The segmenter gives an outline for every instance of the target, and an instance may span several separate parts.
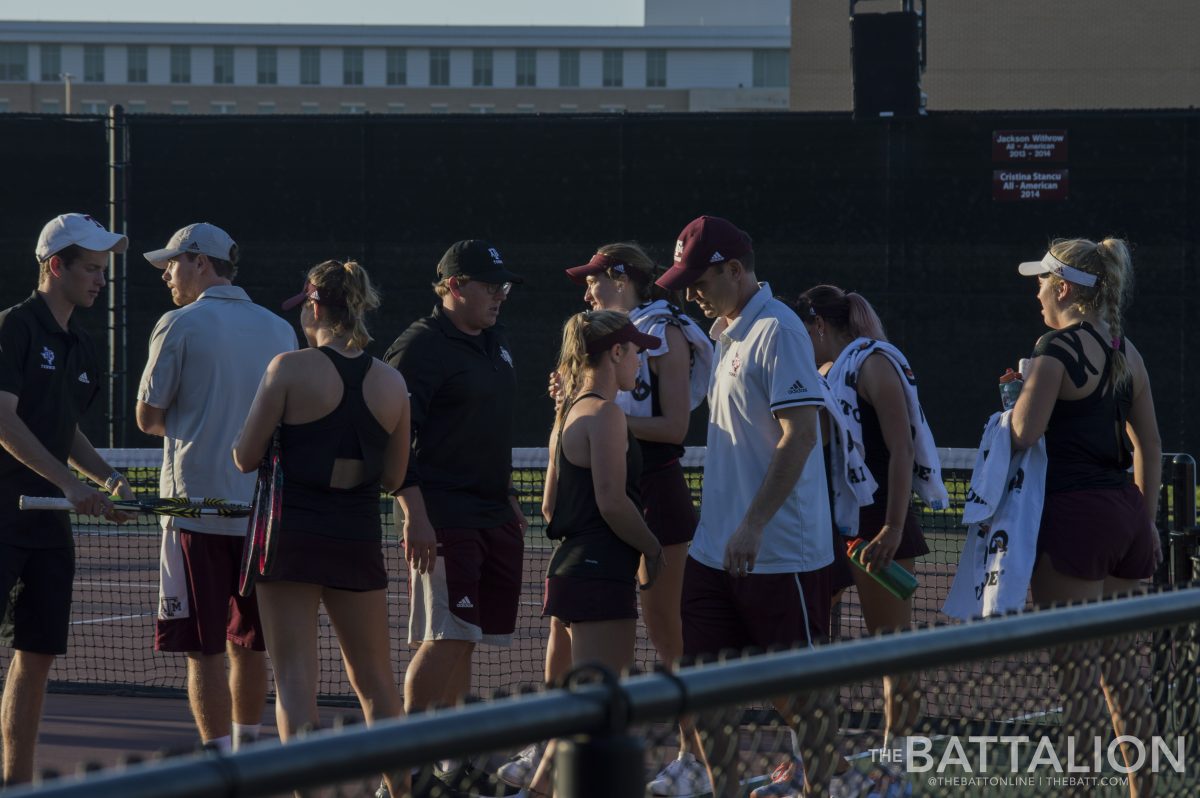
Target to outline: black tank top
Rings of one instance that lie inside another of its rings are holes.
[[[620,539],[607,524],[598,508],[591,469],[572,464],[563,454],[561,429],[557,443],[556,467],[557,479],[554,514],[546,533],[548,538],[562,541],[553,553],[546,576],[580,576],[621,581],[635,581],[641,553]],[[630,431],[627,435],[626,470],[626,493],[637,508],[641,508],[641,499],[637,484],[643,469],[639,443]],[[593,392],[578,397],[572,404],[589,397],[603,398]]]
[[[642,473],[652,473],[674,463],[684,455],[685,449],[684,445],[657,441],[639,440],[643,462]],[[649,369],[650,376],[651,416],[657,417],[662,415],[660,400],[660,379],[653,369]]]
[[[1046,482],[1046,492],[1118,487],[1130,482],[1127,470],[1132,465],[1132,446],[1125,428],[1132,401],[1132,387],[1129,379],[1114,388],[1111,377],[1112,358],[1111,347],[1089,323],[1083,322],[1043,335],[1035,347],[1034,356],[1049,356],[1058,359],[1070,370],[1096,370],[1085,358],[1080,334],[1087,333],[1099,342],[1105,359],[1096,388],[1088,396],[1075,400],[1057,399],[1044,434],[1048,460]]]
[[[348,358],[327,347],[319,347],[319,351],[328,357],[336,369],[343,385],[343,396],[336,408],[320,419],[297,425],[282,424],[280,431],[281,461],[284,475],[283,528],[333,537],[360,540],[377,540],[381,538],[380,511],[380,482],[389,435],[373,416],[363,397],[362,385],[374,359],[365,353],[355,358]],[[352,488],[330,487],[334,465],[336,459],[362,460],[364,481]]]

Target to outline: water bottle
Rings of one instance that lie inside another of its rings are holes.
[[[1015,406],[1018,397],[1023,385],[1023,380],[1020,372],[1015,372],[1010,368],[999,378],[999,388],[1002,406],[1003,410],[1012,410]]]
[[[862,560],[862,554],[868,542],[861,538],[855,538],[847,542],[847,554],[851,562],[878,582],[887,590],[899,599],[906,600],[912,596],[919,583],[915,576],[893,560],[886,569],[870,571]]]

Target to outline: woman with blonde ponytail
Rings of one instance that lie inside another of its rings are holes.
[[[1138,591],[1162,558],[1155,519],[1161,476],[1161,445],[1148,375],[1140,352],[1124,334],[1121,314],[1132,283],[1132,267],[1127,243],[1111,237],[1098,243],[1083,239],[1055,240],[1042,260],[1020,264],[1019,273],[1037,278],[1043,322],[1052,330],[1037,341],[1011,420],[1013,446],[1027,449],[1044,436],[1047,456],[1044,503],[1037,543],[1037,559],[1031,582],[1034,603],[1041,605],[1088,600]],[[1101,695],[1090,688],[1101,684],[1116,734],[1148,739],[1153,735],[1154,716],[1131,663],[1114,651],[1103,652],[1080,646],[1056,653],[1064,710],[1064,733],[1086,741],[1105,734],[1096,707]],[[1131,772],[1130,794],[1144,794],[1151,787],[1149,767]],[[1136,753],[1123,746],[1127,761]]]
[[[319,725],[316,702],[319,667],[317,652],[319,606],[323,603],[336,631],[347,673],[368,722],[402,715],[402,701],[392,675],[386,595],[387,579],[381,544],[379,493],[398,491],[404,479],[409,451],[410,417],[407,386],[401,374],[363,351],[371,339],[364,322],[364,315],[381,303],[365,269],[353,261],[342,263],[331,259],[309,270],[303,291],[282,304],[286,311],[302,304],[300,323],[311,348],[277,356],[270,364],[233,450],[234,461],[243,473],[255,470],[278,429],[284,478],[280,537],[271,572],[257,579],[258,602],[277,690],[276,715],[284,743],[302,727]],[[408,777],[397,774],[384,776],[392,796],[407,794]]]
[[[547,571],[543,614],[567,632],[570,661],[577,665],[596,662],[618,672],[634,663],[639,571],[642,567],[641,589],[650,588],[664,568],[663,547],[648,527],[642,515],[638,483],[641,472],[641,450],[614,398],[619,390],[631,390],[637,377],[639,351],[659,347],[661,340],[638,331],[626,314],[613,311],[590,311],[571,316],[564,328],[558,366],[564,401],[560,404],[550,440],[550,464],[546,475],[543,505],[548,538],[558,541]],[[554,746],[547,748],[540,768],[526,788],[529,796],[548,796],[549,770]]]

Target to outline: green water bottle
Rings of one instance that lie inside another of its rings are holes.
[[[887,590],[901,600],[907,600],[915,591],[919,583],[915,576],[893,560],[886,569],[873,571],[869,570],[862,560],[862,554],[868,542],[861,538],[855,538],[847,542],[847,554],[851,562],[878,582]]]

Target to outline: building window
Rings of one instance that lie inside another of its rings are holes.
[[[570,49],[559,49],[559,87],[579,87],[580,75],[580,55],[578,50]]]
[[[8,113],[10,109],[10,106],[8,98],[0,98],[0,113]]]
[[[300,47],[300,85],[320,85],[321,58],[320,47]]]
[[[519,113],[532,113],[536,112],[536,105],[531,103],[518,103],[515,110]]]
[[[449,111],[447,103],[430,103],[430,114],[447,114]]]
[[[272,101],[265,101],[257,103],[257,113],[261,115],[268,115],[276,113],[276,103]]]
[[[232,84],[234,80],[234,52],[232,46],[215,46],[213,56],[213,84]]]
[[[176,114],[188,114],[190,109],[189,102],[185,100],[174,100],[170,102],[170,112]]]
[[[363,49],[358,47],[345,47],[343,51],[343,85],[363,85]]]
[[[171,45],[170,50],[170,82],[176,84],[186,84],[191,82],[191,49],[187,46]]]
[[[623,51],[619,49],[604,49],[602,56],[602,86],[607,87],[623,87]]]
[[[406,48],[393,47],[386,49],[386,84],[392,86],[403,86],[407,84],[407,52]]]
[[[788,87],[788,51],[781,49],[755,49],[753,53],[753,86],[766,88],[771,87]]]
[[[236,102],[230,101],[214,101],[210,103],[210,109],[212,114],[232,114],[236,113]]]
[[[473,58],[472,85],[478,87],[488,87],[493,85],[493,50],[489,48],[475,48],[473,52]]]
[[[387,104],[387,113],[399,114],[404,113],[406,109],[406,104],[393,102]]]
[[[147,103],[143,100],[130,100],[126,105],[126,111],[131,114],[138,113],[145,113],[147,109]]]
[[[495,108],[494,104],[473,103],[469,105],[471,113],[484,114],[488,114],[493,113]]]
[[[578,111],[578,104],[567,104],[563,103],[565,104],[560,104],[560,111],[565,112],[572,113]]]
[[[60,113],[61,109],[59,100],[55,99],[43,99],[40,103],[40,112],[44,114],[55,114]]]
[[[28,81],[28,44],[0,44],[0,81]]]
[[[431,48],[429,52],[429,71],[430,75],[429,82],[431,86],[450,86],[450,51],[446,48]]]
[[[353,114],[357,115],[366,113],[366,107],[365,103],[345,102],[340,105],[340,113],[349,114]]]
[[[625,111],[625,105],[621,104],[601,104],[600,110],[607,113],[620,113]]]
[[[57,44],[41,44],[40,52],[41,81],[59,82],[62,71],[61,62],[61,46]]]
[[[278,83],[277,52],[276,47],[261,46],[257,48],[256,63],[256,82],[260,85],[274,85]]]
[[[106,115],[108,112],[108,105],[106,101],[102,100],[83,100],[80,104],[80,112],[84,114],[99,115]]]
[[[84,82],[103,82],[105,78],[104,49],[103,45],[84,44]]]
[[[127,49],[127,83],[146,83],[148,79],[148,56],[147,47],[143,45],[129,45]]]
[[[533,87],[537,85],[536,74],[537,53],[535,49],[529,48],[521,48],[516,50],[516,86],[521,87]]]
[[[646,51],[646,86],[651,88],[666,87],[667,83],[667,51],[663,49],[651,49]]]
[[[301,113],[306,114],[320,114],[320,107],[318,102],[301,102]]]

